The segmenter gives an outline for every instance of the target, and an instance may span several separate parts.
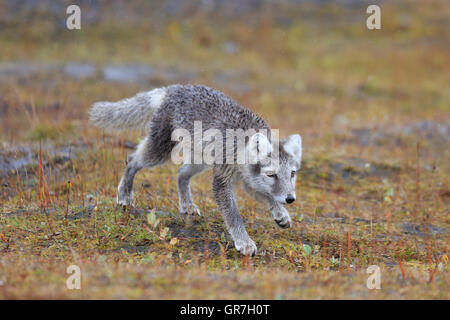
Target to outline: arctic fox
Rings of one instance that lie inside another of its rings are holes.
[[[214,163],[193,163],[188,156],[178,172],[177,180],[179,199],[179,211],[183,214],[201,214],[198,208],[193,202],[189,184],[191,178],[209,168],[213,169],[212,190],[236,249],[244,255],[254,255],[257,251],[257,247],[246,231],[243,220],[238,211],[234,193],[234,183],[238,180],[242,181],[246,191],[256,199],[265,203],[272,214],[274,220],[281,228],[289,228],[292,224],[289,214],[283,205],[293,203],[296,198],[295,186],[296,174],[300,167],[302,152],[301,135],[295,134],[279,141],[260,132],[272,132],[265,120],[248,109],[243,107],[222,92],[201,85],[173,85],[137,94],[133,97],[115,102],[96,102],[90,111],[90,119],[98,126],[115,130],[131,129],[145,126],[149,131],[149,135],[139,143],[134,153],[129,157],[127,166],[118,186],[117,201],[120,205],[130,205],[132,201],[133,180],[139,170],[162,164],[173,156],[173,150],[182,143],[174,138],[173,133],[180,128],[189,133],[194,140],[198,138],[194,128],[196,123],[201,122],[201,134],[212,129],[221,134],[217,141],[221,142],[221,138],[227,136],[230,130],[254,130],[259,132],[245,138],[242,146],[245,156],[245,163],[232,162],[220,160]],[[233,138],[231,148],[234,153],[240,148]],[[216,150],[216,154],[228,155],[230,150]]]

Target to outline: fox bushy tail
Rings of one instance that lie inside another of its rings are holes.
[[[139,93],[133,97],[114,102],[100,102],[94,103],[89,113],[91,121],[96,125],[103,128],[110,129],[122,130],[138,128],[146,128],[150,123],[155,113],[163,102],[166,94],[166,88],[158,88],[147,92]]]

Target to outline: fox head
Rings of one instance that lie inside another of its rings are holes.
[[[256,196],[261,196],[272,203],[289,204],[296,200],[295,184],[297,172],[300,168],[302,153],[302,143],[301,136],[297,134],[292,135],[276,143],[270,143],[266,136],[258,132],[250,138],[247,147],[247,153],[249,161],[244,170],[245,172],[242,177],[245,186],[248,191]]]

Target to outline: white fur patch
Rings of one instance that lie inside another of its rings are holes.
[[[286,138],[286,141],[283,146],[285,151],[295,158],[296,160],[301,161],[302,153],[302,140],[300,135],[299,134],[295,134]]]
[[[104,128],[117,130],[143,128],[148,130],[148,127],[155,113],[161,106],[167,94],[167,88],[157,88],[147,92],[142,92],[132,97],[113,102],[107,102],[107,101],[95,103],[90,111],[90,119],[97,125]]]
[[[126,193],[124,193],[119,197],[120,191],[124,182],[121,181],[121,182],[118,187],[117,195],[116,200],[117,204],[124,206],[125,206],[132,203],[132,191],[128,196],[128,200]]]

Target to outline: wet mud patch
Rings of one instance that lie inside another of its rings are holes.
[[[45,63],[29,61],[13,62],[0,63],[0,82],[15,79],[23,83],[32,77],[40,77],[46,79],[54,79],[56,75],[61,76],[78,81],[84,81],[88,79],[92,79],[123,84],[155,84],[155,85],[178,82],[187,82],[191,81],[197,77],[196,71],[178,68],[171,66],[167,67],[159,65],[154,65],[138,63],[120,64],[110,64],[102,66],[88,63],[83,63],[75,61],[64,63]]]
[[[387,147],[404,147],[411,143],[411,139],[430,145],[432,147],[438,147],[450,143],[450,124],[443,122],[424,120],[416,122],[408,123],[401,125],[381,125],[377,127],[369,128],[360,127],[358,128],[350,128],[340,127],[339,123],[344,121],[338,117],[336,130],[337,138],[343,143],[355,144],[362,147],[384,146]]]
[[[430,224],[419,224],[409,223],[405,223],[400,225],[401,229],[403,230],[405,234],[409,234],[414,235],[421,237],[427,237],[428,235],[435,236],[449,237],[449,232],[445,227],[441,227]]]
[[[210,234],[213,233],[217,235],[216,240],[222,233],[226,233],[225,229],[214,226],[212,228],[209,232],[205,232],[201,227],[199,222],[186,221],[185,219],[168,224],[167,226],[170,230],[172,236],[178,238],[184,246],[188,246],[194,251],[202,253],[206,251],[213,254],[220,254],[220,247],[219,243],[210,237]],[[190,217],[186,218],[189,219]]]
[[[79,141],[62,145],[55,145],[49,142],[43,143],[40,150],[38,144],[32,144],[25,146],[16,146],[0,151],[0,199],[7,199],[32,188],[36,188],[38,184],[39,169],[41,165],[42,182],[49,186],[54,184],[62,186],[66,181],[68,176],[72,175],[73,167],[73,163],[80,158],[82,153],[85,153],[88,147],[84,142]],[[56,192],[55,190],[50,192]]]
[[[312,181],[319,180],[324,180],[331,183],[338,180],[342,180],[347,183],[359,183],[361,179],[372,178],[388,178],[397,176],[401,172],[401,168],[396,166],[370,161],[362,158],[354,157],[348,157],[337,160],[319,160],[305,161],[304,165],[300,171],[302,176],[307,179]]]
[[[394,223],[390,222],[390,225],[400,231],[399,233],[406,238],[413,237],[425,238],[429,236],[444,239],[450,235],[449,231],[447,228],[434,225],[429,223],[427,224],[418,224],[407,222],[398,222]],[[344,225],[351,225],[357,227],[360,225],[368,225],[372,224],[373,228],[375,228],[379,225],[384,225],[388,222],[384,219],[378,219],[372,221],[369,219],[358,217],[350,217],[340,214],[337,212],[330,212],[328,213],[321,213],[315,216],[314,220],[310,218],[304,218],[306,223],[322,223],[327,225],[331,224]]]
[[[172,238],[177,238],[181,246],[186,247],[198,253],[204,253],[206,249],[210,254],[220,254],[220,246],[210,234],[217,234],[216,240],[223,233],[228,241],[230,240],[226,232],[221,226],[215,225],[210,225],[211,230],[208,232],[203,231],[202,220],[204,217],[181,216],[180,214],[167,211],[154,210],[149,208],[130,208],[125,210],[129,210],[128,213],[138,219],[142,219],[142,224],[147,224],[146,220],[147,214],[154,212],[157,217],[164,221],[160,221],[168,228]],[[143,252],[148,252],[153,247],[150,242],[147,244],[129,245],[125,245],[120,248],[130,252],[136,253]],[[94,207],[92,206],[87,208],[69,216],[69,219],[81,219],[90,218]],[[123,210],[118,208],[118,210]]]
[[[38,146],[30,146],[13,148],[9,150],[5,150],[0,153],[0,177],[4,177],[8,175],[23,175],[31,173],[35,173],[39,165],[39,153],[41,152],[42,156],[42,166],[45,167],[60,165],[77,158],[79,152],[85,151],[87,147],[84,143],[79,142],[61,146],[57,146],[50,144],[43,145],[40,151]]]
[[[382,178],[391,177],[398,174],[400,172],[400,168],[395,166],[391,166],[386,164],[381,163],[371,162],[361,158],[356,157],[344,158],[341,162],[331,162],[330,166],[332,174],[341,176],[345,181],[349,181],[354,179],[358,179],[372,177]]]

